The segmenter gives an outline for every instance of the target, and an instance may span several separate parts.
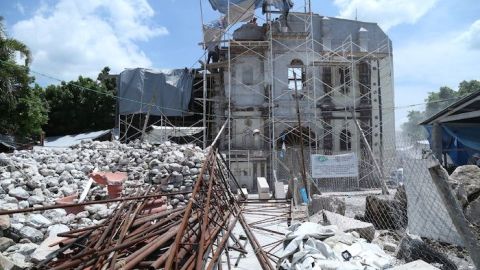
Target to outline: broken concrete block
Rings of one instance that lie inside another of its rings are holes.
[[[286,196],[284,184],[283,182],[275,182],[275,198],[278,199],[286,199]]]
[[[370,242],[374,239],[375,233],[375,229],[373,224],[349,218],[339,214],[324,210],[322,211],[323,215],[323,220],[325,224],[330,225],[337,225],[338,229],[344,232],[352,232],[354,231],[359,233],[361,237],[365,239]]]
[[[37,242],[42,241],[44,236],[42,232],[32,227],[28,226],[24,226],[20,229],[20,233],[19,231],[21,237],[26,238],[34,242]]]
[[[9,229],[11,225],[10,218],[8,215],[0,215],[0,230],[5,230]]]
[[[449,180],[454,183],[459,185],[457,186],[464,190],[466,194],[467,198],[471,200],[471,197],[480,192],[480,168],[475,165],[463,165],[465,166],[460,166],[456,168],[454,172],[449,176]]]
[[[12,261],[5,256],[0,253],[0,269],[6,270],[10,270],[19,269]]]
[[[15,244],[15,243],[12,239],[5,237],[0,237],[0,252],[2,252],[4,251],[11,246]]]
[[[269,186],[267,181],[266,178],[262,177],[257,177],[257,187],[259,199],[270,199]]]
[[[437,263],[443,265],[442,269],[455,269],[459,268],[444,254],[431,247],[424,242],[418,237],[414,238],[408,235],[406,235],[400,243],[399,249],[397,253],[397,258],[406,260],[404,262],[412,262],[418,260],[422,260],[428,263]],[[417,269],[415,268],[408,268],[411,269]]]
[[[49,246],[55,243],[59,243],[62,239],[68,239],[64,237],[50,236],[49,236],[42,242],[36,250],[32,253],[30,257],[32,262],[37,263],[42,261],[45,260],[48,255],[59,248],[58,244],[54,246]]]
[[[465,217],[473,224],[480,225],[480,197],[474,201],[468,204],[464,211],[465,213]]]
[[[346,207],[345,200],[344,198],[339,198],[334,196],[330,196],[314,194],[312,197],[311,207],[310,208],[311,214],[314,214],[320,212],[321,210],[325,210],[336,213],[338,214],[345,215],[345,211]]]
[[[429,264],[422,260],[417,260],[400,266],[397,266],[391,269],[392,270],[409,270],[413,269],[420,270],[441,270]]]

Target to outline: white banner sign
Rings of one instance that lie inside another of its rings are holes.
[[[358,177],[358,164],[357,159],[355,153],[347,153],[349,154],[333,155],[311,155],[312,177],[315,178],[324,178],[347,177]]]

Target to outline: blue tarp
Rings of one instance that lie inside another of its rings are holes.
[[[468,164],[473,154],[480,153],[480,125],[475,123],[441,123],[442,133],[442,146],[443,152],[447,154],[452,160],[455,166],[459,166]],[[428,139],[431,146],[432,144],[431,136],[432,129],[431,125],[424,126],[427,130],[429,135]]]

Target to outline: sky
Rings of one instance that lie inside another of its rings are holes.
[[[32,69],[38,83],[44,85],[57,83],[61,80],[73,80],[80,75],[94,78],[104,66],[109,66],[115,74],[126,68],[141,67],[158,69],[192,67],[202,58],[203,52],[198,44],[201,40],[201,23],[217,19],[221,14],[212,9],[207,0],[0,0],[0,16],[4,17],[8,35],[25,43],[33,53]],[[388,34],[393,44],[394,82],[397,129],[405,121],[408,110],[422,110],[424,105],[408,106],[423,103],[429,92],[436,91],[443,85],[456,89],[462,80],[480,79],[480,1],[474,0],[311,0],[313,11],[321,15],[352,19],[356,16],[360,21],[375,22]],[[294,10],[303,10],[305,0],[295,0]]]

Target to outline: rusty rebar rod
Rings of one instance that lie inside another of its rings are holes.
[[[141,199],[148,198],[167,196],[183,194],[188,194],[191,192],[182,192],[177,192],[165,193],[146,195],[144,196],[126,197],[111,199],[85,202],[66,205],[54,205],[39,207],[26,208],[22,209],[12,210],[0,211],[0,215],[7,215],[21,213],[41,211],[56,209],[63,208],[61,209],[67,208],[90,205],[95,204],[103,204],[115,202],[121,202]]]

